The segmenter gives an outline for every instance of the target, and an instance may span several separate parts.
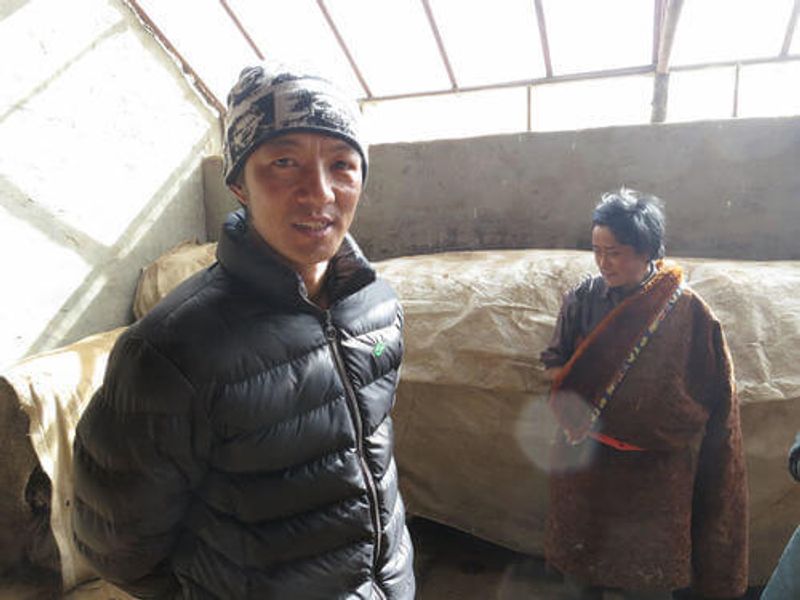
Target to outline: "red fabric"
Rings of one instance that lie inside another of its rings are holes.
[[[590,432],[588,435],[594,439],[608,446],[616,449],[620,451],[645,451],[645,449],[635,445],[620,441],[610,436],[597,432]]]

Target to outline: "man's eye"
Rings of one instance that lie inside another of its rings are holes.
[[[273,162],[274,165],[280,167],[288,167],[292,165],[293,163],[292,159],[287,157],[280,157],[282,158],[275,159]]]
[[[356,166],[354,162],[345,160],[338,160],[333,165],[334,170],[355,170]]]

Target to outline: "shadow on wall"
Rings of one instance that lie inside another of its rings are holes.
[[[31,0],[5,0],[3,4],[0,7],[0,21],[8,17],[20,8],[29,2]]]
[[[157,42],[146,33],[121,0],[85,0],[89,7],[77,20],[69,3],[54,3],[47,0],[18,0],[4,3],[0,11],[0,53],[20,59],[5,62],[0,79],[0,201],[0,252],[7,260],[4,274],[8,292],[1,297],[0,328],[6,334],[0,342],[0,365],[30,354],[63,345],[86,335],[125,324],[131,321],[131,300],[140,268],[182,239],[205,241],[201,157],[219,147],[218,118],[204,105]]]
[[[209,241],[218,241],[221,227],[229,213],[240,208],[240,204],[233,193],[225,185],[223,175],[223,161],[221,156],[215,155],[204,158],[202,166],[204,191],[204,205],[206,221],[206,229]]]

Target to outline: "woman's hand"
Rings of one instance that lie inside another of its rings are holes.
[[[552,367],[545,369],[545,377],[547,380],[552,382],[560,373],[563,367],[558,366],[556,367]]]

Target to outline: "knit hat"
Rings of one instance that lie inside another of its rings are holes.
[[[251,153],[266,140],[291,132],[320,132],[340,138],[354,147],[362,157],[362,176],[366,180],[367,166],[367,153],[359,131],[360,111],[358,105],[346,92],[324,77],[281,64],[263,64],[245,68],[228,96],[223,144],[224,156],[224,180],[227,185],[233,184]]]

